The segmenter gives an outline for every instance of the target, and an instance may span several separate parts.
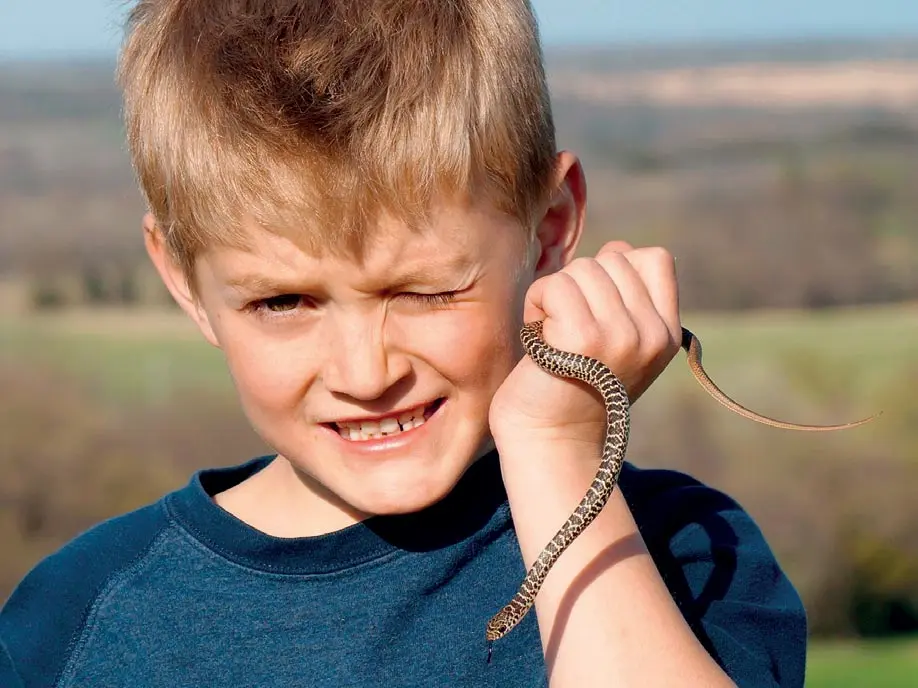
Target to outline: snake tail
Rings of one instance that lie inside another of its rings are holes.
[[[702,363],[702,348],[700,340],[688,329],[682,328],[682,336],[681,347],[686,352],[688,365],[695,379],[709,395],[722,405],[731,411],[749,420],[776,428],[791,430],[815,432],[823,432],[854,428],[874,420],[879,414],[856,421],[834,425],[810,425],[793,423],[768,417],[750,410],[736,402],[720,389],[711,379],[704,369]]]
[[[536,597],[552,566],[576,538],[588,527],[601,511],[612,494],[622,469],[630,431],[630,404],[628,394],[622,382],[600,361],[586,356],[558,350],[546,344],[542,338],[542,322],[538,321],[524,325],[520,336],[525,350],[539,367],[556,376],[580,380],[595,388],[602,396],[607,414],[605,438],[599,467],[585,495],[569,517],[542,551],[527,573],[517,593],[487,624],[486,635],[490,650],[490,643],[504,637],[522,620],[533,605]]]
[[[583,381],[598,391],[602,396],[607,415],[606,432],[599,468],[585,495],[569,517],[542,551],[528,571],[516,594],[487,624],[488,660],[490,664],[493,642],[503,637],[519,624],[533,606],[537,595],[551,568],[562,554],[599,514],[612,494],[623,466],[630,433],[630,403],[627,391],[622,383],[607,366],[593,358],[556,349],[545,343],[542,335],[543,321],[524,324],[519,336],[526,352],[539,367],[555,376]],[[826,431],[852,428],[873,420],[876,416],[849,423],[834,425],[805,425],[776,420],[749,410],[732,399],[718,388],[702,367],[702,344],[691,331],[683,328],[681,345],[687,355],[688,364],[696,380],[715,400],[742,417],[777,428],[810,431]]]

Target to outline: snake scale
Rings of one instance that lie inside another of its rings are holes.
[[[544,341],[542,334],[543,321],[524,324],[519,336],[526,352],[539,367],[553,375],[583,381],[598,391],[604,402],[607,417],[605,437],[599,467],[585,495],[569,517],[542,551],[527,573],[517,593],[487,624],[488,660],[491,656],[491,643],[505,636],[521,621],[533,605],[540,589],[551,568],[561,555],[600,513],[614,490],[624,463],[630,429],[630,402],[626,388],[610,369],[597,359],[553,348]],[[748,419],[778,428],[811,431],[825,431],[856,427],[870,421],[873,417],[838,425],[801,425],[777,420],[752,412],[731,399],[716,386],[704,370],[701,360],[702,352],[700,340],[691,332],[683,327],[681,347],[686,351],[689,367],[696,379],[709,394],[729,409]]]

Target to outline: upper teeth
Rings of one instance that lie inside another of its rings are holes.
[[[396,416],[387,417],[377,421],[371,420],[355,422],[341,422],[336,424],[339,433],[343,438],[355,441],[377,438],[422,426],[426,420],[424,414],[426,406],[420,406]]]

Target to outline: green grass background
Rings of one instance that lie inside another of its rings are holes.
[[[816,642],[811,645],[809,652],[806,688],[913,688],[918,685],[918,640],[885,640],[881,641],[845,642]]]
[[[821,313],[761,312],[747,315],[687,314],[682,323],[697,334],[703,343],[705,367],[724,391],[742,390],[777,372],[792,378],[800,393],[814,396],[816,401],[830,400],[843,396],[862,409],[869,411],[888,382],[901,379],[903,372],[918,372],[918,305],[851,309]],[[219,351],[205,343],[190,323],[179,312],[75,312],[60,315],[0,316],[0,352],[25,364],[49,366],[66,374],[74,374],[91,381],[98,392],[114,399],[153,400],[192,384],[219,392],[230,390],[230,380]],[[687,378],[687,369],[674,362],[653,389],[664,394]]]

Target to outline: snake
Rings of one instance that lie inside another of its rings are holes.
[[[630,433],[630,400],[626,387],[609,367],[595,358],[554,348],[546,343],[543,337],[543,320],[525,323],[520,332],[520,339],[526,353],[542,370],[559,377],[580,380],[595,389],[602,397],[606,412],[606,429],[599,466],[583,498],[533,563],[513,598],[488,621],[486,629],[489,663],[492,655],[492,643],[504,637],[526,616],[551,568],[563,553],[599,514],[613,493],[623,466]],[[742,406],[717,387],[703,368],[701,342],[691,331],[683,327],[681,345],[686,354],[689,368],[700,385],[715,399],[730,410],[748,419],[777,428],[807,431],[831,431],[857,427],[874,419],[876,415],[856,421],[835,425],[804,425],[779,420],[761,415]]]

